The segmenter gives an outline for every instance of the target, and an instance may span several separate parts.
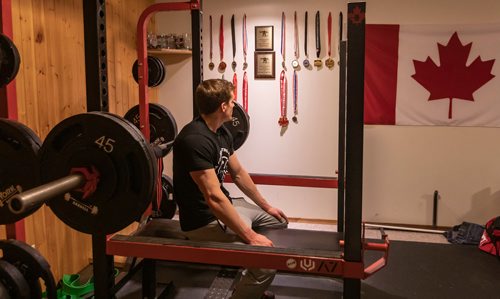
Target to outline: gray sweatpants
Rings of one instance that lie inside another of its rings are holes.
[[[277,271],[273,269],[264,269],[252,268],[243,270],[240,281],[236,284],[232,299],[257,299],[261,297],[264,292],[272,282]],[[281,222],[272,216],[263,211],[260,207],[249,203],[243,198],[233,198],[233,204],[243,221],[249,226],[253,228],[267,227],[268,228],[287,228],[288,222]],[[209,241],[243,243],[242,239],[229,229],[225,231],[217,221],[215,221],[205,226],[195,230],[184,232],[190,240]]]

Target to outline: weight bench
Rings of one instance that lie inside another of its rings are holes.
[[[298,272],[303,275],[315,275],[333,277],[351,277],[366,278],[386,265],[388,242],[365,244],[365,248],[385,252],[384,256],[365,269],[363,263],[344,262],[339,234],[335,232],[315,231],[292,229],[262,229],[258,231],[272,240],[276,247],[267,247],[228,243],[189,241],[182,232],[178,221],[165,219],[153,219],[137,231],[134,235],[128,236],[117,234],[109,237],[106,246],[107,255],[113,255],[143,258],[143,295],[150,298],[155,296],[156,289],[155,262],[159,260],[219,265],[235,267],[254,267],[276,269],[283,272]]]

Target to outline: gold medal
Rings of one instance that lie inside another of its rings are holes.
[[[317,67],[321,67],[322,65],[322,61],[321,59],[318,59],[314,60],[314,66]]]
[[[213,62],[210,62],[208,66],[210,70],[213,70],[215,65],[214,64]]]

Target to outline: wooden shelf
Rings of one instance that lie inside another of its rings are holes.
[[[191,50],[183,49],[148,49],[148,54],[161,55],[192,55],[192,51]]]

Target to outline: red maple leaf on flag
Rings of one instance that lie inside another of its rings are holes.
[[[448,118],[452,119],[452,99],[458,99],[470,101],[474,101],[473,93],[493,78],[495,77],[491,72],[495,59],[483,61],[479,55],[468,67],[466,64],[472,46],[472,42],[463,46],[456,31],[451,37],[447,45],[444,46],[438,43],[438,48],[441,66],[437,66],[429,56],[425,62],[414,60],[415,74],[411,76],[431,93],[427,101],[444,99],[449,98],[449,107]]]

